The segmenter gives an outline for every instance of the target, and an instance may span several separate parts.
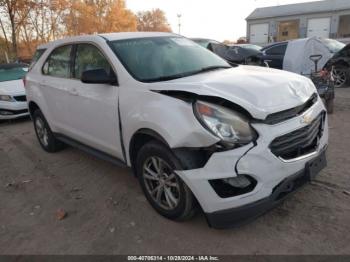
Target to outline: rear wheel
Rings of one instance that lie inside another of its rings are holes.
[[[156,211],[167,218],[177,220],[186,220],[192,217],[195,213],[195,199],[190,190],[176,173],[175,170],[181,170],[182,167],[179,161],[165,145],[155,141],[151,141],[143,146],[139,151],[136,162],[136,170],[139,181],[146,198]]]
[[[60,141],[55,138],[45,118],[42,113],[38,108],[33,114],[33,119],[35,132],[39,142],[42,148],[46,151],[51,153],[59,151],[64,148],[64,144]]]

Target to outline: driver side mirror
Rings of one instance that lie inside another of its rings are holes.
[[[95,69],[93,70],[88,70],[83,72],[81,77],[81,81],[84,83],[91,84],[107,84],[114,85],[118,83],[117,79],[113,71],[112,72],[110,75],[103,69]]]

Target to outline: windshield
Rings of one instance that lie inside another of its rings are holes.
[[[23,67],[19,65],[11,65],[10,64],[6,65],[0,66],[0,82],[2,82],[16,80],[22,79],[24,77],[28,70],[26,67]]]
[[[345,44],[342,43],[336,40],[330,39],[322,39],[321,41],[324,43],[331,53],[336,53],[338,52],[345,47]]]
[[[120,40],[111,42],[111,47],[121,62],[131,75],[136,79],[143,82],[149,82],[164,81],[187,76],[211,70],[230,67],[228,63],[208,50],[185,38],[179,37],[152,37],[148,38],[143,38]]]

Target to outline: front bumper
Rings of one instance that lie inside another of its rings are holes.
[[[0,104],[0,120],[6,120],[19,118],[28,116],[29,114],[28,106],[26,102],[5,102],[1,101]]]
[[[322,136],[319,141],[316,151],[296,159],[288,160],[281,159],[273,154],[269,148],[272,141],[277,137],[284,135],[308,125],[304,119],[314,119],[326,110],[320,98],[317,103],[302,115],[275,125],[269,125],[261,123],[252,124],[259,134],[259,137],[255,144],[251,144],[229,151],[214,153],[203,168],[180,171],[176,171],[179,175],[195,195],[203,210],[207,215],[208,220],[211,225],[217,227],[225,226],[234,224],[241,220],[247,220],[249,216],[255,217],[260,214],[278,204],[275,193],[284,190],[284,180],[286,184],[295,178],[305,174],[305,168],[308,163],[322,154],[328,143],[328,130],[327,119],[325,120],[324,131]],[[258,183],[252,191],[241,195],[225,198],[220,198],[208,181],[211,180],[236,177],[238,175],[247,175],[254,178]],[[236,218],[226,214],[235,214]],[[280,186],[280,190],[275,189]]]
[[[310,174],[310,170],[307,165],[306,168],[299,172],[288,177],[278,184],[273,190],[270,196],[244,206],[239,207],[215,212],[206,214],[207,219],[210,226],[214,228],[225,228],[239,226],[247,223],[262,215],[271,209],[278,205],[286,198],[312,179],[316,173]],[[322,169],[327,164],[324,150],[319,157],[316,164],[320,165]]]

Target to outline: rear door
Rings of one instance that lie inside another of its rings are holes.
[[[283,69],[283,62],[287,47],[288,43],[283,43],[275,45],[265,49],[263,52],[263,62],[265,62],[269,64],[269,67],[277,69]]]
[[[87,84],[80,81],[83,72],[88,70],[103,69],[109,74],[115,74],[111,64],[102,51],[98,46],[91,43],[82,43],[75,46],[75,50],[73,59],[72,74],[74,79],[69,87],[70,96],[69,97],[69,118],[70,136],[84,144],[122,159],[123,157],[121,149],[118,110],[118,96],[119,90],[118,86],[107,84]]]
[[[71,82],[71,65],[72,45],[69,44],[58,47],[54,49],[46,60],[42,68],[42,72],[43,76],[39,84],[43,94],[44,100],[47,104],[45,108],[49,112],[43,112],[46,116],[51,125],[53,125],[58,132],[65,133],[69,130],[68,119],[69,114],[68,107],[69,90],[68,88]]]

